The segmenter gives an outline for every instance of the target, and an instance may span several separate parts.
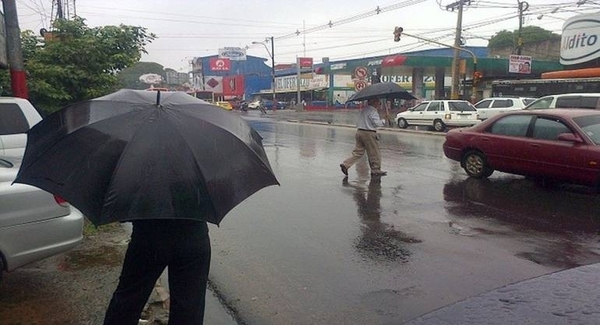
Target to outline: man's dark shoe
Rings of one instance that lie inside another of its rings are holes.
[[[344,164],[340,164],[341,171],[342,171],[344,175],[348,176],[348,169]]]
[[[371,172],[371,176],[386,176],[387,174],[387,172],[385,171],[373,171],[375,172]]]

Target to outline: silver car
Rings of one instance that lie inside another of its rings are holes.
[[[16,183],[12,184],[19,169],[21,159],[12,157],[0,156],[0,279],[3,271],[10,271],[30,263],[70,250],[83,240],[83,230],[84,218],[80,212],[72,207],[62,199],[40,189],[32,186]]]

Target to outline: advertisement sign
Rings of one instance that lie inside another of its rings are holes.
[[[230,71],[231,69],[231,63],[230,59],[212,58],[209,61],[210,70],[213,71]]]
[[[510,55],[509,60],[509,73],[530,74],[531,72],[531,56],[515,55]]]
[[[594,13],[575,16],[567,20],[563,25],[560,53],[560,63],[564,65],[572,65],[587,62],[600,57],[600,14]]]
[[[218,50],[218,57],[221,59],[228,59],[234,61],[239,61],[246,60],[246,49],[238,47],[225,47]]]
[[[244,75],[237,75],[235,76],[227,76],[223,77],[223,96],[243,96],[245,87],[244,82]]]
[[[312,69],[313,65],[313,58],[298,57],[298,63],[301,69],[306,69],[304,68]]]
[[[223,91],[223,77],[219,76],[205,76],[204,81],[204,90],[213,92],[214,93],[221,94]]]

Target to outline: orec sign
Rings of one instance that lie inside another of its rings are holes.
[[[560,63],[564,65],[572,65],[587,62],[600,57],[600,14],[586,14],[576,16],[569,19],[563,25],[561,46],[560,55]]]

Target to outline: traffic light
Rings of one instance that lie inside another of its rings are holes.
[[[403,31],[403,28],[401,27],[395,27],[394,32],[394,41],[399,43],[401,35]]]
[[[473,74],[473,84],[475,85],[479,84],[483,76],[482,72],[478,71],[475,71]]]

